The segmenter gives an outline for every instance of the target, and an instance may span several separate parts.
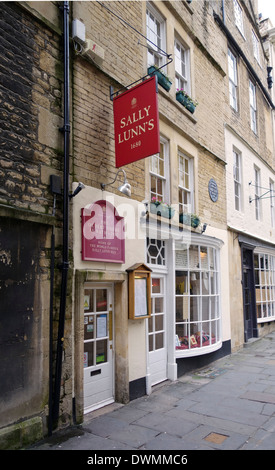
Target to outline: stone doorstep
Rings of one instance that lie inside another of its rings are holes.
[[[43,427],[42,418],[38,416],[39,417],[34,417],[7,427],[0,429],[0,450],[12,450],[21,449],[32,444],[37,441],[43,439]]]

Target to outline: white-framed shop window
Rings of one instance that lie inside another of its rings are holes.
[[[147,44],[148,48],[147,57],[147,63],[148,67],[152,65],[156,65],[158,67],[164,65],[164,55],[159,51],[166,49],[165,45],[166,41],[165,20],[157,10],[148,2],[146,12],[146,32],[148,41]]]
[[[233,150],[233,170],[234,188],[234,192],[235,210],[240,211],[242,210],[242,158],[241,153],[234,149]]]
[[[190,50],[184,46],[182,42],[175,38],[174,50],[175,60],[175,81],[176,89],[185,91],[188,94],[190,94]]]
[[[179,214],[186,213],[192,213],[194,210],[194,178],[193,174],[194,166],[194,160],[185,155],[180,151],[178,154],[178,175],[179,183],[178,187],[179,209]]]
[[[229,96],[230,106],[236,111],[238,110],[238,106],[237,89],[238,85],[237,72],[237,58],[232,52],[229,48],[228,50],[228,65],[229,87]]]
[[[249,92],[250,112],[250,118],[251,128],[256,135],[257,133],[257,113],[256,94],[256,86],[250,79],[249,82]]]
[[[269,254],[261,253],[254,253],[254,258],[255,289],[256,299],[257,322],[261,323],[268,321],[275,320],[275,257]]]
[[[235,23],[237,27],[243,36],[244,36],[244,30],[243,15],[243,11],[238,0],[233,0],[234,7]]]
[[[154,155],[150,157],[150,200],[153,201],[158,201],[168,203],[170,199],[169,194],[169,145],[167,141],[161,137],[160,140],[160,153]]]
[[[203,354],[210,350],[218,349],[221,344],[221,324],[220,291],[219,249],[205,244],[199,245],[195,244],[189,245],[185,245],[176,241],[175,248],[175,343],[176,357],[181,357],[193,355]]]

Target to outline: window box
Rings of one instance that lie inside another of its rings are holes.
[[[167,76],[160,71],[156,66],[150,66],[148,69],[148,74],[152,76],[155,75],[157,76],[158,83],[167,91],[169,91],[171,87],[172,83]]]
[[[179,215],[179,222],[185,225],[191,225],[192,228],[197,228],[200,224],[200,220],[198,216],[194,214],[182,213],[180,214]]]
[[[153,214],[159,215],[168,219],[170,219],[174,216],[175,210],[168,205],[167,204],[157,201],[155,202],[151,202],[150,205],[150,212]]]
[[[191,99],[184,91],[180,90],[176,92],[176,97],[177,101],[183,105],[185,107],[192,113],[194,113],[197,105],[198,104],[197,101]]]

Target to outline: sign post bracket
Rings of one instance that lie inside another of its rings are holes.
[[[113,98],[116,94],[117,96],[120,92],[128,90],[129,88],[130,87],[136,84],[140,81],[144,81],[147,77],[152,76],[151,74],[148,74],[144,76],[128,85],[129,86],[124,86],[124,87],[115,92],[114,91],[114,87],[112,86],[110,86],[110,100],[113,101]],[[166,66],[174,60],[171,58],[171,54],[170,54],[166,56],[169,60],[169,61],[160,67],[155,70],[159,70],[162,68]],[[158,92],[158,87],[156,91]],[[156,83],[157,85],[157,80]]]

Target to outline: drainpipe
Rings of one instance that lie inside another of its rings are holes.
[[[64,134],[64,158],[63,181],[63,248],[61,270],[62,275],[60,304],[59,321],[57,347],[56,363],[55,384],[53,399],[53,423],[56,427],[58,423],[61,382],[63,349],[66,305],[67,285],[69,262],[69,144],[70,132],[69,109],[69,1],[63,1],[63,28],[64,50],[64,127],[61,129]]]

